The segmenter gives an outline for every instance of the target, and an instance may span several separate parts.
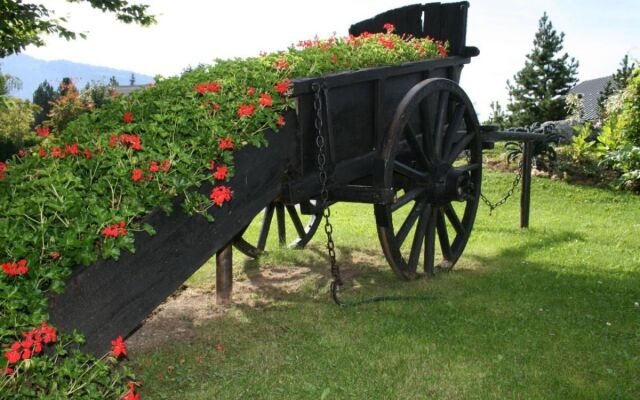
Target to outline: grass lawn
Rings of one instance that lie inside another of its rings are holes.
[[[352,308],[337,308],[328,298],[328,266],[324,254],[324,232],[320,230],[305,252],[278,251],[257,262],[235,257],[237,279],[248,279],[268,268],[307,268],[306,278],[296,291],[284,291],[264,286],[254,295],[265,304],[255,307],[236,305],[228,313],[197,328],[194,340],[167,343],[156,349],[132,355],[131,362],[144,383],[142,394],[145,399],[424,399],[429,398],[464,399],[639,399],[640,391],[640,196],[533,178],[531,229],[519,230],[517,197],[489,216],[486,206],[480,207],[471,240],[453,272],[411,282],[399,281],[390,271],[379,247],[371,206],[340,204],[332,208],[338,257],[350,285],[344,297],[359,298],[378,294],[423,296],[420,300],[376,303]],[[496,198],[508,188],[512,175],[486,172],[483,185],[488,196]],[[211,285],[213,264],[208,264],[189,281],[192,286]],[[224,351],[216,350],[216,344],[224,344]]]

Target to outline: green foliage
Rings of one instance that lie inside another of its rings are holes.
[[[12,54],[21,52],[27,45],[44,46],[43,35],[52,34],[68,40],[76,39],[77,35],[84,38],[86,34],[73,32],[63,25],[66,21],[65,17],[55,18],[54,11],[41,4],[25,3],[21,0],[2,0],[0,7],[0,18],[3,22],[0,26],[0,59]],[[92,7],[105,12],[115,13],[117,19],[126,23],[137,23],[145,26],[155,23],[155,18],[147,13],[148,6],[144,5],[130,4],[124,0],[66,0],[75,3],[87,3]]]
[[[39,107],[26,100],[14,98],[10,98],[7,104],[7,108],[0,111],[0,140],[12,141],[18,144],[22,143],[27,136],[33,132],[32,127],[34,120],[34,113],[39,112]]]
[[[488,119],[483,123],[486,125],[491,125],[496,126],[500,129],[506,129],[508,125],[508,117],[507,115],[498,101],[492,101],[490,105],[490,114]]]
[[[510,126],[527,126],[536,122],[554,121],[564,119],[566,115],[564,96],[568,94],[569,90],[577,80],[577,74],[578,62],[567,54],[559,55],[563,48],[564,33],[558,34],[545,12],[539,22],[539,29],[535,36],[533,51],[526,56],[525,67],[514,76],[514,83],[507,81],[511,101],[507,107],[510,112]]]
[[[42,124],[47,118],[52,106],[52,102],[56,100],[57,95],[54,89],[47,80],[41,82],[33,94],[33,103],[39,106],[40,110],[35,116],[34,125],[38,126]]]
[[[104,84],[96,82],[87,83],[87,84],[80,94],[81,99],[87,106],[90,109],[100,108],[101,107],[112,100],[115,94],[114,87],[110,84]]]
[[[61,291],[73,267],[90,264],[99,259],[118,259],[123,250],[135,251],[132,231],[153,231],[147,226],[141,226],[140,217],[157,208],[171,212],[173,197],[183,194],[188,200],[183,205],[188,212],[208,215],[207,210],[215,206],[215,189],[229,189],[225,184],[234,173],[233,153],[228,146],[221,146],[228,140],[234,149],[266,145],[265,131],[280,129],[283,113],[294,108],[294,101],[289,97],[290,79],[447,56],[445,46],[427,39],[405,39],[389,33],[356,38],[308,41],[300,48],[243,60],[217,60],[214,66],[199,66],[177,77],[161,80],[154,86],[125,97],[117,97],[94,111],[73,115],[82,103],[72,82],[64,81],[51,112],[53,132],[22,158],[15,157],[4,166],[0,189],[0,263],[13,263],[24,260],[29,273],[15,276],[0,272],[0,342],[4,349],[20,338],[22,332],[47,320],[47,294]],[[20,369],[21,379],[3,399],[28,386],[28,397],[56,397],[54,389],[64,384],[55,380],[49,385],[39,385],[40,375]],[[54,379],[68,374],[55,368],[73,368],[70,377],[90,388],[93,373],[78,372],[89,365],[80,353],[69,353],[55,365]],[[216,185],[210,199],[192,192],[206,181]],[[214,178],[210,169],[211,162],[229,168],[226,177]],[[96,369],[102,371],[106,360],[96,361]],[[97,388],[87,398],[102,398]],[[45,354],[37,360],[53,357]],[[12,373],[5,380],[15,379]]]
[[[633,71],[635,67],[635,63],[629,64],[629,57],[627,53],[620,63],[620,66],[616,72],[607,83],[600,95],[598,102],[599,115],[602,120],[607,116],[607,106],[606,108],[607,101],[611,96],[624,90],[632,77]]]
[[[620,177],[615,182],[618,186],[636,191],[640,191],[640,147],[627,144],[607,153],[604,157],[602,163],[611,167],[621,172]]]
[[[0,96],[5,96],[9,95],[12,90],[20,89],[22,87],[22,83],[20,79],[8,74],[3,74],[0,70]]]

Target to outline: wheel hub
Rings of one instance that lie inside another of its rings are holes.
[[[442,163],[437,166],[432,176],[431,182],[433,186],[430,189],[431,194],[430,199],[433,204],[442,205],[454,201],[466,201],[472,197],[474,192],[474,184],[468,171],[456,168],[450,164]]]

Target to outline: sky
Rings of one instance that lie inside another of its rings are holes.
[[[150,5],[150,13],[157,15],[158,24],[148,28],[120,23],[110,14],[104,14],[84,4],[70,4],[62,0],[47,0],[46,4],[59,17],[67,17],[69,28],[87,33],[88,38],[69,42],[49,36],[44,47],[29,46],[23,53],[46,60],[64,59],[90,64],[130,70],[153,76],[158,75],[169,76],[179,74],[186,66],[211,63],[214,59],[253,56],[262,51],[282,50],[299,40],[333,35],[345,36],[351,24],[391,9],[417,2],[398,0],[338,0],[220,1],[198,0],[128,0]],[[488,118],[490,101],[499,100],[504,106],[508,100],[506,81],[524,66],[525,55],[531,51],[538,21],[546,10],[556,30],[565,33],[564,50],[580,62],[579,80],[594,79],[614,73],[624,55],[628,53],[635,59],[640,58],[640,0],[470,0],[466,45],[477,46],[481,52],[463,71],[461,85],[473,102],[481,120]]]

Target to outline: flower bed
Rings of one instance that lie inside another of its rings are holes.
[[[113,368],[128,353],[121,338],[114,338],[110,352],[98,359],[74,349],[84,339],[74,332],[59,332],[47,323],[47,293],[63,291],[66,279],[77,264],[89,265],[99,259],[119,257],[122,250],[135,251],[132,232],[143,230],[154,235],[154,227],[140,222],[140,217],[159,207],[170,213],[173,197],[183,194],[185,210],[212,219],[207,210],[233,201],[233,188],[227,183],[234,173],[234,151],[249,145],[267,146],[264,131],[276,130],[285,123],[283,113],[294,106],[287,95],[295,78],[446,56],[446,46],[428,39],[403,38],[393,33],[393,26],[385,25],[387,33],[337,39],[303,41],[286,51],[243,60],[219,60],[212,66],[202,66],[186,72],[180,77],[164,79],[153,86],[124,98],[118,98],[102,108],[75,120],[62,132],[38,130],[41,143],[0,166],[0,261],[3,269],[0,273],[0,342],[5,356],[4,373],[0,379],[0,398],[28,398],[46,395],[91,398],[136,397],[132,373],[124,367]],[[214,185],[208,196],[192,191],[206,181]]]

